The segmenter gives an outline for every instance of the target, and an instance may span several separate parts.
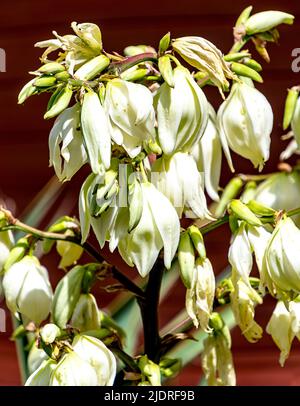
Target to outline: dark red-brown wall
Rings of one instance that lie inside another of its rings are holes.
[[[32,46],[36,41],[50,38],[53,28],[61,34],[69,33],[71,21],[98,23],[102,30],[105,50],[120,51],[127,45],[139,43],[157,45],[160,38],[169,30],[173,37],[187,35],[201,35],[212,41],[225,53],[232,45],[232,27],[239,12],[248,5],[248,1],[219,1],[186,0],[178,3],[173,0],[149,1],[105,1],[88,0],[84,1],[30,0],[2,0],[0,10],[0,47],[6,51],[7,72],[0,74],[0,190],[8,199],[16,214],[20,214],[52,175],[52,169],[48,167],[48,134],[52,123],[42,119],[46,103],[45,96],[35,97],[23,106],[16,105],[17,94],[21,87],[29,78],[27,72],[38,67],[40,51]],[[259,86],[272,104],[275,115],[271,157],[266,167],[266,172],[276,169],[279,152],[283,144],[280,140],[283,103],[287,88],[300,82],[300,73],[293,73],[291,69],[291,50],[300,46],[300,3],[296,0],[268,0],[260,1],[256,0],[251,2],[256,11],[276,9],[293,13],[297,17],[294,26],[281,28],[280,46],[270,45],[271,65],[264,64],[264,84]],[[283,370],[278,363],[278,351],[268,336],[256,345],[249,345],[237,330],[233,332],[233,347],[238,383],[242,385],[298,385],[300,381],[300,350],[298,342],[294,344],[292,355]],[[8,341],[9,333],[0,334],[0,385],[18,385],[20,381],[17,365],[14,344]],[[227,265],[227,250],[229,234],[224,227],[224,232],[211,234],[207,239],[208,251],[217,273]],[[183,305],[183,290],[177,287],[162,308],[161,325]],[[200,363],[199,357],[176,378],[176,384],[195,384],[199,383]],[[68,185],[64,193],[64,203],[71,212],[75,209],[78,186],[83,176],[79,175],[72,184]],[[258,319],[265,326],[274,304],[268,300],[265,305],[257,310]],[[236,166],[239,172],[253,172],[251,164],[238,158]],[[210,90],[207,95],[216,107],[221,100],[216,91]],[[47,258],[53,280],[60,274],[56,269],[55,263]],[[225,162],[222,177],[223,185],[230,175]],[[109,299],[105,296],[101,302],[106,304]]]

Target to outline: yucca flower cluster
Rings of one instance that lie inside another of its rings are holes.
[[[28,362],[30,373],[25,385],[76,386],[113,386],[117,372],[117,359],[122,361],[118,366],[131,385],[160,385],[163,380],[174,376],[180,369],[180,360],[164,356],[172,344],[189,337],[183,333],[160,337],[155,322],[145,333],[145,353],[130,355],[124,351],[125,332],[98,304],[92,290],[96,283],[112,276],[122,284],[105,286],[108,292],[126,288],[136,296],[144,324],[156,314],[156,309],[147,309],[149,302],[158,304],[161,275],[165,267],[169,274],[177,272],[186,289],[185,308],[191,324],[208,335],[203,342],[202,365],[205,377],[209,385],[235,385],[236,379],[231,351],[230,332],[217,308],[228,304],[244,337],[253,344],[263,336],[263,328],[255,319],[255,307],[262,304],[264,295],[269,294],[278,302],[266,329],[281,351],[280,360],[282,366],[288,356],[293,339],[300,336],[300,309],[299,210],[300,182],[299,167],[282,166],[283,170],[271,175],[238,175],[220,189],[222,150],[233,173],[235,169],[231,151],[250,161],[260,172],[269,158],[273,117],[272,109],[267,99],[254,85],[262,82],[261,66],[243,46],[252,39],[260,56],[268,60],[266,45],[278,38],[277,25],[293,23],[293,16],[284,12],[268,11],[251,15],[252,6],[242,12],[235,25],[233,49],[225,56],[213,43],[199,36],[188,36],[172,39],[169,32],[160,41],[158,49],[143,45],[128,46],[122,55],[105,51],[100,28],[94,23],[71,23],[74,33],[61,36],[54,31],[54,38],[35,44],[44,49],[40,67],[31,73],[34,77],[24,86],[19,95],[20,105],[32,95],[51,93],[44,119],[55,119],[49,138],[49,162],[61,182],[69,181],[84,167],[88,172],[79,192],[79,221],[69,216],[62,216],[43,233],[16,220],[5,208],[0,208],[0,281],[7,305],[25,327],[14,333],[16,337],[30,333],[31,347]],[[228,255],[231,273],[221,282],[216,281],[214,270],[205,247],[205,234],[228,222],[232,233]],[[286,158],[299,149],[300,98],[298,86],[289,91],[284,114],[284,129],[290,125],[295,139],[282,156]],[[36,247],[39,240],[43,240],[43,252],[48,253],[54,245],[60,257],[59,268],[67,271],[53,291],[47,270],[38,260]],[[136,269],[143,282],[142,288],[102,258],[101,251],[106,244],[112,254],[117,251],[128,266]],[[216,111],[206,98],[204,86],[215,86],[224,100]],[[95,263],[80,264],[84,250],[95,258]],[[15,242],[11,231],[14,227],[28,233]],[[99,244],[96,249],[88,243],[92,230]],[[154,337],[155,351],[147,352],[146,341]],[[259,274],[251,274],[255,262]],[[154,272],[157,286],[152,285]]]

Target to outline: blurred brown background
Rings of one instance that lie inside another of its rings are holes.
[[[16,102],[18,91],[29,78],[27,72],[38,67],[41,50],[32,47],[36,41],[51,38],[53,29],[62,34],[70,33],[70,22],[94,22],[100,25],[106,50],[122,51],[125,46],[139,43],[157,46],[159,40],[169,29],[173,37],[188,35],[201,35],[212,41],[224,52],[230,49],[232,42],[232,28],[239,12],[250,3],[244,0],[238,2],[187,0],[178,3],[173,0],[151,1],[123,1],[105,2],[100,0],[70,1],[44,0],[10,1],[2,0],[0,11],[0,47],[6,51],[6,73],[0,73],[0,192],[9,198],[8,202],[16,214],[20,214],[54,173],[48,166],[48,134],[53,122],[42,119],[47,99],[43,96],[35,97],[19,107]],[[287,87],[300,83],[300,73],[293,73],[291,69],[291,50],[300,46],[300,4],[298,0],[268,0],[260,1],[256,0],[252,2],[255,12],[270,9],[286,11],[296,15],[296,21],[293,27],[282,26],[280,44],[269,46],[271,65],[264,64],[264,84],[259,87],[271,102],[275,115],[271,157],[264,171],[273,171],[276,167],[279,153],[283,146],[280,136],[283,105]],[[283,370],[278,363],[279,352],[267,335],[257,344],[248,344],[236,329],[233,334],[233,348],[238,384],[243,385],[300,385],[300,347],[298,342],[294,344],[292,353]],[[9,332],[0,334],[0,385],[16,385],[20,384],[14,344],[8,340]],[[227,266],[228,231],[225,227],[221,232],[215,232],[207,238],[208,253],[217,272]],[[65,189],[59,201],[61,212],[75,212],[77,203],[78,188],[84,176],[82,172]],[[179,284],[162,306],[161,326],[182,307],[184,300],[184,291]],[[193,385],[199,383],[200,361],[199,357],[176,378],[175,383],[179,385]],[[265,326],[274,304],[267,300],[263,307],[257,308],[257,319]],[[50,270],[52,281],[63,274],[56,269],[57,260],[48,257],[44,259]],[[239,172],[253,172],[251,164],[239,158],[235,166]],[[221,100],[216,90],[210,89],[207,94],[213,104],[217,106]],[[111,298],[98,291],[99,304],[105,305]],[[223,186],[229,176],[228,168],[224,161],[222,179]],[[119,260],[114,256],[114,262]]]

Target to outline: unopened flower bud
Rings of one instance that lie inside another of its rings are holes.
[[[11,266],[4,274],[3,283],[7,306],[13,312],[19,312],[37,324],[46,319],[50,311],[53,295],[46,268],[41,266],[37,258],[29,256],[26,256],[20,261]]]
[[[95,298],[92,294],[88,293],[86,294],[81,294],[77,303],[74,309],[70,323],[72,327],[77,329],[81,332],[92,330],[96,330],[100,328],[100,316],[98,307]]]
[[[41,337],[45,344],[50,344],[54,342],[56,338],[60,335],[61,332],[59,328],[55,324],[49,323],[47,324],[41,328],[40,333]]]
[[[281,24],[289,24],[289,25],[293,24],[294,16],[290,14],[283,12],[279,11],[275,11],[266,11],[254,14],[248,18],[245,23],[245,27],[247,35],[251,35],[264,32],[269,31]]]

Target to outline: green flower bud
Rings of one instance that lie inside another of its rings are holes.
[[[165,52],[168,48],[170,44],[170,32],[166,33],[161,39],[159,43],[159,53],[161,54]]]
[[[64,111],[68,106],[71,100],[73,93],[72,88],[67,84],[61,90],[60,89],[56,95],[55,93],[55,97],[52,101],[51,106],[47,111],[44,116],[44,119],[47,119],[52,118],[58,115]]]
[[[100,315],[99,311],[95,297],[92,294],[88,293],[86,294],[81,294],[77,303],[73,311],[72,317],[70,323],[73,328],[77,329],[81,332],[92,330],[97,330],[101,328],[100,321]]]
[[[178,248],[178,260],[180,271],[180,275],[183,282],[186,288],[191,288],[195,263],[195,258],[194,247],[192,241],[188,232],[187,231],[181,234],[179,243]]]
[[[42,76],[35,79],[35,80],[33,84],[36,87],[41,88],[52,87],[56,82],[56,78],[52,76]]]
[[[146,45],[137,45],[135,46],[129,46],[124,49],[124,55],[128,57],[129,57],[145,53],[156,53],[156,51],[153,47]]]
[[[252,35],[258,33],[269,31],[281,24],[289,24],[289,25],[293,24],[294,16],[290,14],[284,12],[278,11],[266,11],[254,14],[245,22],[245,27],[247,35]]]
[[[235,62],[232,62],[231,65],[231,70],[235,73],[240,76],[244,76],[260,83],[264,82],[261,76],[257,71],[250,67],[244,64]]]
[[[247,207],[256,215],[260,216],[264,216],[268,217],[273,216],[277,213],[276,212],[274,209],[267,207],[264,205],[260,203],[255,200],[251,200],[247,203]]]
[[[297,143],[298,149],[300,148],[300,97],[298,97],[298,98],[293,115],[293,117],[291,121],[291,128],[293,132],[295,139]]]
[[[229,165],[232,171],[234,170],[230,154],[229,147],[235,152],[245,158],[251,160],[254,166],[262,170],[264,163],[269,159],[270,141],[270,135],[273,125],[273,113],[269,103],[263,94],[253,87],[245,83],[235,83],[232,87],[229,97],[223,103],[219,109],[218,114],[218,121],[222,145]]]
[[[54,75],[57,73],[65,71],[65,67],[61,64],[57,62],[52,62],[42,65],[37,71],[43,74],[50,74]]]
[[[52,318],[53,322],[61,328],[65,328],[67,323],[70,319],[72,315],[76,305],[80,297],[81,291],[81,286],[82,282],[86,269],[81,266],[76,266],[66,274],[60,281],[57,286],[55,290],[53,301],[52,310]]]
[[[288,89],[288,94],[285,103],[284,115],[283,120],[283,130],[286,130],[290,124],[293,118],[299,94],[299,90],[294,88],[290,88],[292,89]]]
[[[101,55],[94,58],[87,62],[83,65],[75,72],[74,77],[76,79],[77,79],[85,81],[94,79],[96,76],[100,74],[103,70],[107,68],[110,62],[110,60],[107,56],[103,55]]]
[[[33,79],[24,85],[24,86],[21,90],[18,96],[18,104],[23,104],[26,100],[26,99],[35,94],[38,93],[38,90],[34,83],[36,79],[35,78]]]
[[[205,259],[206,257],[206,251],[204,243],[204,240],[202,235],[201,232],[197,226],[193,225],[188,228],[188,230],[189,234],[193,243],[193,245],[197,252],[200,257],[200,258]]]
[[[228,205],[228,203],[238,195],[243,185],[243,182],[240,177],[236,177],[231,179],[224,189],[219,202],[215,211],[215,216],[218,217],[224,216],[223,215]]]
[[[170,87],[174,87],[174,82],[173,71],[170,57],[167,55],[163,55],[158,59],[158,63],[159,71],[161,72],[162,76],[165,81]]]
[[[239,200],[238,199],[234,199],[229,203],[228,208],[229,213],[233,213],[234,214],[240,219],[245,221],[249,224],[251,225],[258,226],[262,225],[261,221],[259,219],[246,205]]]
[[[13,312],[19,312],[37,324],[46,319],[50,311],[53,295],[51,286],[48,277],[48,273],[45,267],[41,266],[37,258],[29,256],[25,256],[25,257],[11,266],[5,273],[3,279],[3,286],[5,294],[7,306]]]

